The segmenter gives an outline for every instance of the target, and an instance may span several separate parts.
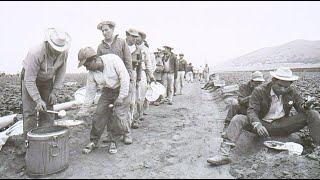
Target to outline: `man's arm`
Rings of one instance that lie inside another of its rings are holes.
[[[129,74],[130,79],[131,81],[133,80],[132,73],[132,58],[130,50],[126,41],[124,39],[123,41],[123,55],[124,59],[123,61],[126,68]]]
[[[120,90],[118,98],[119,99],[123,100],[125,98],[129,95],[129,88],[130,78],[125,66],[122,61],[118,60],[115,60],[115,69],[118,75],[119,75],[120,83]]]
[[[53,94],[58,95],[58,92],[62,86],[63,82],[65,78],[67,62],[68,54],[68,52],[65,52],[62,57],[64,62],[57,70],[55,77],[52,93],[55,93]]]
[[[100,56],[102,55],[101,48],[102,44],[99,44],[97,50],[97,55]]]
[[[292,91],[293,91],[292,94],[294,99],[294,103],[293,105],[297,112],[307,112],[305,111],[309,109],[304,107],[305,103],[305,102],[298,92],[297,91],[297,90],[293,88]]]
[[[184,70],[186,74],[187,72],[187,62],[188,61],[184,60]]]
[[[250,91],[249,93],[250,88],[247,87],[247,84],[241,84],[239,88],[238,97],[239,104],[248,104],[251,96]]]
[[[251,123],[257,122],[255,123],[261,123],[261,122],[258,115],[261,107],[260,106],[260,102],[262,101],[261,92],[257,89],[256,88],[253,92],[249,101],[249,106],[247,110],[247,115]]]
[[[26,88],[31,97],[34,101],[38,103],[41,99],[41,98],[40,94],[36,85],[36,80],[38,72],[40,68],[40,64],[41,64],[38,58],[33,54],[29,52],[25,60],[26,64],[26,67],[24,67],[25,71],[24,79]]]
[[[97,83],[95,82],[93,74],[90,71],[87,76],[86,89],[86,91],[84,103],[82,106],[82,108],[87,108],[91,106],[94,100],[97,90]]]
[[[178,71],[179,66],[178,68],[178,64],[177,60],[178,62],[177,58],[176,58],[172,55],[173,56],[174,64],[174,79],[178,78],[177,77]]]
[[[149,77],[150,78],[154,78],[152,71],[152,67],[149,50],[146,48],[145,49],[145,61],[146,59],[145,63],[146,69],[145,71],[146,73]]]

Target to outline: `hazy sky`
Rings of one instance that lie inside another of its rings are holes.
[[[77,55],[80,48],[91,45],[95,50],[103,38],[101,31],[96,29],[97,24],[102,20],[110,20],[116,22],[115,33],[125,39],[125,30],[132,27],[144,31],[147,35],[147,40],[152,51],[168,42],[173,45],[177,53],[183,52],[187,61],[199,66],[204,65],[205,61],[211,66],[223,61],[240,56],[264,47],[269,47],[283,44],[297,39],[314,40],[320,40],[320,2],[290,2],[286,1],[282,2],[244,2],[219,2],[215,1],[209,2],[131,2],[110,2],[33,2],[1,2],[0,4],[0,20],[1,24],[0,43],[1,50],[0,71],[10,73],[18,73],[22,67],[22,61],[26,56],[30,48],[40,43],[44,38],[44,30],[50,27],[56,27],[69,33],[73,41],[69,53],[67,72],[71,73],[78,72],[86,72],[85,67],[77,68]]]

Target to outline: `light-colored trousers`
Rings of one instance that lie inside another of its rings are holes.
[[[187,72],[186,76],[186,80],[189,82],[193,82],[193,74],[190,70],[189,72]]]
[[[205,72],[203,73],[203,77],[206,83],[207,82],[209,81],[209,73]]]
[[[173,99],[174,83],[174,73],[163,73],[162,79],[162,83],[165,88],[166,88],[167,92],[168,93],[166,93],[164,98],[167,98],[171,103]]]
[[[182,93],[183,87],[184,78],[185,74],[185,71],[178,71],[177,77],[175,85],[176,87],[176,91]],[[180,86],[180,90],[179,88]]]
[[[134,82],[130,83],[131,96],[131,99],[129,111],[130,124],[132,123],[136,109],[137,108],[136,105],[136,96],[137,92],[136,92],[137,90],[136,86],[137,82],[136,81],[136,77],[137,75],[136,70],[132,70],[132,75],[133,81]]]
[[[145,71],[142,71],[141,74],[141,79],[140,81],[136,83],[136,111],[134,119],[137,120],[139,120],[143,115],[144,108],[143,107],[144,101],[146,96],[147,88],[147,80]]]

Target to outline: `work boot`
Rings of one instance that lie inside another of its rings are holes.
[[[123,137],[123,140],[124,144],[132,144],[132,139],[130,135],[129,134],[125,134]]]
[[[131,126],[134,130],[135,129],[139,128],[139,122],[137,121],[133,121]]]
[[[217,166],[231,163],[230,154],[230,150],[234,147],[234,143],[226,142],[222,142],[220,148],[219,146],[218,155],[214,156],[215,157],[209,158],[208,157],[207,162],[213,165]]]

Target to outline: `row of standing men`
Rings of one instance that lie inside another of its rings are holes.
[[[78,67],[85,66],[88,71],[86,89],[85,101],[76,116],[80,117],[86,114],[89,108],[93,103],[94,97],[97,91],[101,90],[101,95],[93,118],[92,127],[90,134],[90,141],[83,150],[83,153],[89,153],[96,147],[107,125],[108,137],[103,141],[110,142],[109,153],[117,153],[116,141],[121,140],[126,144],[132,144],[131,129],[139,127],[140,121],[147,112],[149,104],[145,97],[149,82],[158,82],[163,84],[167,90],[167,93],[162,95],[154,104],[157,105],[166,102],[170,105],[173,105],[174,88],[175,80],[180,93],[182,95],[183,82],[183,78],[186,72],[187,62],[183,59],[184,55],[180,53],[179,58],[172,52],[173,46],[168,44],[164,45],[162,49],[158,48],[155,52],[150,53],[146,39],[146,33],[132,28],[126,31],[126,39],[123,39],[114,34],[115,23],[111,21],[102,21],[97,25],[97,29],[101,31],[104,37],[96,51],[89,47],[81,48],[78,54]],[[47,110],[53,110],[53,105],[57,103],[57,96],[62,86],[66,71],[66,62],[68,58],[68,52],[71,41],[70,36],[65,32],[51,28],[46,31],[46,36],[45,41],[30,50],[27,56],[23,61],[23,69],[21,73],[22,86],[23,122],[24,136],[27,143],[27,133],[34,128],[54,125],[54,115],[47,112]]]

